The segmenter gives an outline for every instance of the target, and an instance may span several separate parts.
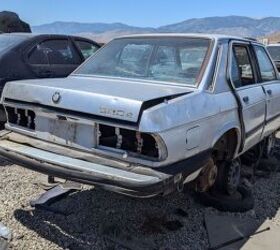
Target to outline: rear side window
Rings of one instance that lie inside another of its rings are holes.
[[[85,59],[89,58],[92,55],[99,49],[99,47],[91,43],[84,41],[79,40],[75,40],[76,43],[82,54],[84,58]]]
[[[254,46],[254,47],[258,62],[262,80],[263,82],[276,80],[276,74],[272,63],[267,53],[263,47],[258,46]]]
[[[49,64],[53,65],[66,64],[79,64],[80,62],[79,56],[76,54],[71,45],[67,39],[63,40],[48,40],[37,45],[30,54],[29,57],[29,62],[32,64]]]
[[[267,48],[270,54],[273,59],[273,60],[278,61],[280,61],[280,45],[278,46],[268,46]]]
[[[253,71],[252,63],[250,59],[249,48],[245,45],[234,45],[233,47],[232,56],[231,77],[234,84],[236,88],[240,87],[256,83],[256,82]]]

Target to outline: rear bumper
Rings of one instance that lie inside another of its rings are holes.
[[[112,164],[113,161],[104,159],[104,164],[96,163],[71,157],[56,153],[40,149],[35,147],[10,140],[9,135],[2,136],[0,143],[0,155],[17,164],[35,171],[50,175],[75,181],[86,184],[103,186],[103,188],[137,197],[150,197],[162,194],[167,193],[175,188],[174,176],[162,173],[146,167],[126,165],[116,161]],[[113,167],[110,165],[121,166],[123,168]],[[13,138],[15,137],[15,133],[11,133]],[[34,139],[28,138],[32,141]]]

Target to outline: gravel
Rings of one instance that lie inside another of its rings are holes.
[[[254,219],[260,225],[268,218],[273,218],[273,222],[280,226],[280,213],[277,213],[280,202],[280,173],[275,172],[268,178],[258,178],[253,188],[256,204],[255,209],[242,214],[235,214],[219,212],[213,208],[206,208],[196,203],[188,193],[175,193],[166,197],[160,197],[146,200],[134,199],[86,186],[84,190],[72,194],[68,197],[52,205],[52,207],[65,212],[67,216],[41,210],[30,209],[29,202],[43,192],[35,183],[42,175],[1,160],[0,165],[0,221],[12,231],[11,249],[142,249],[205,249],[209,247],[208,239],[204,224],[204,217],[205,213],[212,214],[228,215],[233,217]]]

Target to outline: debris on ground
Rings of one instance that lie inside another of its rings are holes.
[[[258,227],[257,222],[253,219],[244,219],[236,218],[229,216],[224,216],[209,214],[205,214],[205,223],[209,240],[209,244],[211,249],[218,249],[217,246],[228,245],[224,247],[220,247],[219,249],[224,250],[228,249],[235,250],[239,250],[246,240],[237,241],[232,244],[226,244],[237,239],[242,238],[246,236],[254,233]]]
[[[9,228],[4,225],[4,224],[0,222],[0,250],[4,250],[8,249],[8,243],[12,238],[12,234]]]
[[[242,248],[242,250],[262,250],[266,249],[273,250],[279,250],[280,243],[280,239],[279,234],[280,236],[280,225],[275,224],[272,220],[266,220],[257,230],[257,232],[262,232],[264,233],[259,233],[252,236],[251,236],[249,240],[245,242]],[[269,232],[266,232],[268,229],[269,228]]]

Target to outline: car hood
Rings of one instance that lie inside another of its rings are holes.
[[[64,79],[21,80],[7,83],[3,91],[2,97],[2,101],[19,101],[48,106],[105,117],[117,119],[132,122],[138,122],[143,110],[161,103],[165,100],[169,100],[193,91],[191,88],[153,83],[149,83],[142,81],[96,77],[89,77],[71,76]]]

